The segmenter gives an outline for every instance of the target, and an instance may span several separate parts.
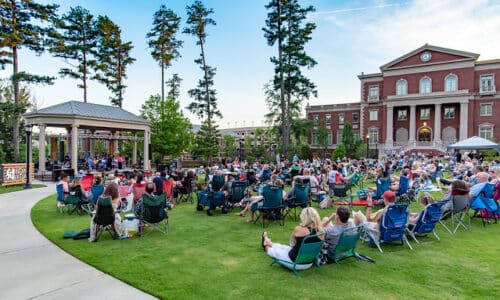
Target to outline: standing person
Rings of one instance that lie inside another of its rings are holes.
[[[271,257],[292,263],[296,260],[300,247],[304,238],[311,235],[323,233],[323,227],[318,213],[313,207],[307,207],[302,210],[300,217],[300,224],[295,227],[290,237],[289,245],[273,243],[266,232],[263,232],[262,237],[262,246],[268,255]],[[309,264],[297,265],[295,269],[300,270],[311,268],[312,263]],[[321,237],[316,237],[312,242],[317,242],[323,239]]]
[[[118,168],[119,169],[121,170],[123,167],[124,158],[123,157],[120,153],[117,158]]]
[[[157,195],[161,195],[163,192],[163,184],[166,179],[166,175],[165,171],[160,171],[162,172],[156,172],[155,176],[153,180],[154,186],[155,186],[155,190],[154,194]]]

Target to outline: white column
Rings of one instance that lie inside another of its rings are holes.
[[[460,120],[459,139],[461,141],[467,139],[468,131],[468,102],[464,102],[460,103]]]
[[[435,104],[434,126],[434,141],[440,142],[441,140],[441,104]]]
[[[74,169],[75,177],[78,171],[78,150],[77,146],[78,136],[78,125],[72,125],[71,134],[71,167]]]
[[[393,107],[391,106],[387,106],[387,110],[386,127],[386,139],[385,144],[386,142],[386,147],[391,147],[392,149],[393,143]]]
[[[45,124],[40,124],[39,127],[39,161],[38,159],[39,165],[39,173],[45,172],[46,155],[45,150]]]
[[[144,132],[144,152],[143,156],[144,162],[143,167],[145,170],[149,169],[149,132],[150,131],[146,130]]]
[[[134,167],[137,163],[137,133],[134,133],[133,149],[132,158],[132,164]]]
[[[409,142],[411,143],[415,142],[416,126],[416,105],[410,105],[410,111],[409,130]]]

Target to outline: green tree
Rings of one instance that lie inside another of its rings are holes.
[[[176,39],[176,34],[179,28],[181,18],[176,15],[172,10],[167,8],[165,5],[161,5],[159,10],[154,14],[153,21],[153,27],[150,32],[147,33],[146,37],[148,40],[148,45],[152,50],[151,54],[154,60],[158,62],[161,68],[161,101],[164,101],[165,97],[164,93],[165,85],[165,72],[166,68],[170,67],[173,59],[174,60],[181,56],[178,49],[182,47],[183,42]]]
[[[4,69],[6,65],[12,65],[12,75],[11,79],[13,87],[13,103],[15,108],[12,112],[13,122],[10,128],[12,129],[13,161],[19,161],[19,138],[20,116],[24,109],[20,105],[20,82],[33,83],[41,83],[52,84],[54,77],[36,75],[30,74],[24,71],[19,71],[19,50],[25,48],[39,55],[45,51],[45,38],[48,32],[48,25],[55,16],[58,6],[53,4],[49,5],[45,5],[39,4],[34,1],[22,0],[2,0],[0,3],[0,69]]]
[[[268,17],[266,21],[266,28],[263,28],[265,38],[270,46],[277,44],[278,50],[278,57],[271,57],[271,61],[275,66],[275,74],[272,85],[273,90],[278,91],[279,99],[273,99],[273,102],[277,103],[279,107],[282,145],[282,151],[286,154],[288,150],[288,146],[290,142],[291,125],[293,118],[293,112],[296,107],[300,109],[301,103],[312,95],[317,96],[315,84],[302,74],[301,68],[313,68],[317,62],[305,53],[305,44],[311,39],[312,33],[316,26],[314,23],[302,23],[306,20],[308,12],[313,12],[314,8],[310,6],[303,8],[299,5],[298,0],[271,0],[265,7],[269,10]]]
[[[126,71],[127,66],[133,63],[136,60],[129,55],[133,47],[131,42],[123,42],[121,36],[121,29],[111,20],[106,16],[99,16],[97,22],[98,50],[96,53],[96,75],[93,77],[105,85],[114,94],[110,98],[112,104],[122,108],[124,90],[126,86],[123,81],[127,78]]]
[[[141,116],[150,121],[152,126],[151,143],[155,152],[159,153],[161,160],[167,155],[171,157],[177,157],[190,146],[191,136],[191,130],[192,126],[188,119],[184,116],[180,110],[180,103],[169,97],[166,101],[161,101],[161,95],[153,95],[141,106]]]
[[[206,9],[201,1],[196,1],[191,5],[186,7],[187,13],[187,27],[184,28],[183,32],[192,35],[197,39],[196,44],[200,46],[200,58],[194,60],[198,64],[203,72],[203,78],[198,81],[197,87],[187,92],[194,101],[189,104],[188,109],[202,120],[202,126],[203,132],[206,132],[206,139],[200,144],[206,152],[202,156],[207,158],[208,163],[211,164],[212,160],[212,154],[217,153],[213,149],[218,147],[216,137],[218,136],[217,127],[214,121],[214,117],[223,117],[217,107],[216,91],[212,88],[214,84],[213,78],[216,72],[215,68],[208,65],[206,61],[205,46],[207,34],[205,29],[209,25],[216,25],[216,22],[209,16],[214,13],[212,9]],[[213,143],[212,145],[207,143]]]
[[[325,157],[326,154],[328,150],[329,145],[329,141],[328,137],[329,133],[328,129],[326,127],[326,122],[323,118],[323,120],[321,120],[317,130],[316,132],[317,136],[318,145],[320,149],[320,157]]]
[[[200,157],[209,164],[211,164],[213,157],[217,156],[219,151],[219,147],[217,142],[219,137],[217,129],[217,125],[213,124],[212,125],[209,131],[208,121],[206,118],[202,123],[199,131],[196,133],[193,151],[193,155],[196,157]]]
[[[97,62],[95,58],[97,49],[97,38],[98,36],[97,23],[94,17],[89,11],[84,8],[77,6],[61,17],[55,22],[55,28],[51,33],[50,51],[54,56],[63,58],[71,67],[60,69],[59,74],[65,76],[82,81],[77,86],[83,89],[84,95],[84,102],[87,102],[87,91],[88,85],[87,81],[91,77],[92,71],[97,66]]]
[[[355,153],[358,144],[356,139],[353,134],[352,129],[352,125],[348,122],[346,122],[343,129],[342,134],[342,143],[344,144],[347,157],[353,157]]]
[[[296,144],[302,144],[305,140],[306,136],[307,137],[312,126],[312,121],[307,119],[302,118],[300,119],[296,119],[292,122],[291,127],[291,131],[295,140]]]
[[[225,135],[223,136],[224,150],[225,156],[228,158],[235,158],[236,156],[237,151],[236,142],[235,138],[231,135]]]
[[[347,156],[346,155],[345,146],[342,144],[341,144],[337,146],[332,154],[332,159],[336,160],[338,159],[342,159]]]

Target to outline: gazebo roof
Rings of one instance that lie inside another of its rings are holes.
[[[150,122],[142,118],[119,107],[76,101],[69,101],[37,110],[37,111],[25,114],[26,117],[37,115],[52,115],[67,116],[84,117],[101,119],[125,121],[139,123],[149,124]]]

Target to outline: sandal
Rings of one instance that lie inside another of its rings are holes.
[[[237,216],[245,217],[245,213],[240,212],[238,213],[234,214]]]
[[[252,223],[256,221],[253,219],[248,219],[247,221],[248,223]]]
[[[263,249],[265,249],[265,244],[264,246],[265,240],[265,238],[266,232],[263,232],[261,237],[262,239],[261,246],[262,244]]]

